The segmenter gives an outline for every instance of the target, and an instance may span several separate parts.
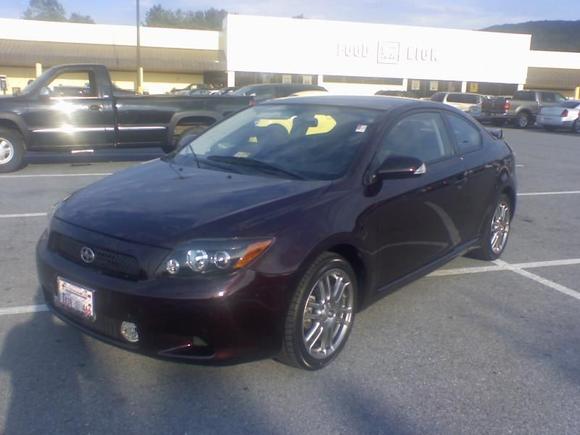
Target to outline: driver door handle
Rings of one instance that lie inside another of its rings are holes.
[[[94,104],[89,106],[89,110],[94,111],[99,111],[103,109],[103,106],[99,104]]]

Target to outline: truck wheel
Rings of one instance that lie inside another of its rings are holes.
[[[518,128],[528,128],[531,122],[531,117],[529,113],[525,112],[520,112],[517,116],[516,120],[516,124]]]
[[[23,138],[19,132],[13,129],[0,129],[0,173],[12,172],[21,168],[23,164],[25,153],[24,141]]]

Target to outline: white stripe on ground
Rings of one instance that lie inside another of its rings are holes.
[[[563,191],[543,192],[536,192],[522,193],[518,193],[517,196],[540,196],[559,195],[580,194],[580,190],[575,190],[577,191]]]
[[[0,214],[0,219],[17,218],[38,217],[43,217],[47,216],[47,215],[46,211],[42,213],[33,213],[13,214]]]
[[[504,261],[500,260],[496,260],[494,263],[505,268],[507,270],[508,270],[546,286],[566,295],[576,299],[580,301],[580,293],[567,287],[566,287],[555,282],[539,276],[523,269],[515,267]]]
[[[580,258],[573,259],[555,260],[547,261],[533,262],[510,264],[509,268],[503,265],[497,264],[494,266],[487,266],[471,267],[448,269],[443,269],[435,271],[428,275],[433,277],[440,276],[449,276],[478,273],[499,271],[506,270],[511,270],[511,268],[524,269],[548,267],[552,267],[572,265],[576,265],[580,264]]]
[[[72,173],[70,174],[28,174],[6,175],[0,175],[0,179],[21,178],[33,178],[54,177],[90,177],[95,176],[99,177],[112,175],[112,173]]]
[[[42,304],[43,305],[33,305],[21,306],[5,308],[0,308],[0,316],[9,315],[23,314],[40,312],[44,312],[49,310],[46,305]]]

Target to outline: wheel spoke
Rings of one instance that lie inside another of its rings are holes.
[[[305,338],[306,346],[309,352],[311,352],[313,347],[316,343],[321,337],[324,331],[324,329],[321,323],[316,323]]]
[[[332,349],[332,345],[334,329],[332,326],[327,326],[323,328],[323,331],[321,339],[321,349],[325,354],[329,354],[329,353]]]

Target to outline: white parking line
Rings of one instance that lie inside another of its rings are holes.
[[[42,213],[33,213],[13,214],[0,214],[0,219],[17,218],[39,217],[43,217],[47,216],[47,215],[46,211]]]
[[[504,268],[541,284],[578,300],[580,300],[580,293],[576,291],[552,281],[517,267],[506,262],[501,260],[496,260],[495,263],[500,266],[504,267]]]
[[[49,308],[44,304],[40,305],[33,305],[21,306],[6,308],[0,308],[0,316],[32,313],[49,311]]]
[[[112,175],[112,173],[72,173],[70,174],[28,174],[6,175],[0,175],[0,179],[21,178],[34,178],[55,177],[90,177],[94,176],[99,177]]]
[[[535,262],[531,262],[511,264],[507,267],[508,263],[504,262],[499,263],[495,262],[496,266],[482,266],[459,268],[437,270],[428,275],[432,277],[443,276],[449,276],[480,273],[487,272],[494,272],[505,270],[512,270],[513,268],[520,269],[526,269],[547,267],[551,267],[571,265],[576,265],[580,264],[580,258],[576,258],[572,259],[555,260]]]
[[[580,194],[580,190],[575,190],[577,191],[563,191],[543,192],[538,192],[522,193],[518,193],[517,196],[540,196],[559,195]]]

